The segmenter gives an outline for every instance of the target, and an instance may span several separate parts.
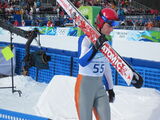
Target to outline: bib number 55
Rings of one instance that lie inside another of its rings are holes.
[[[103,73],[104,69],[104,66],[106,65],[102,64],[94,64],[93,71],[93,73]]]

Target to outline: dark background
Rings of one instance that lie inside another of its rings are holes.
[[[160,0],[134,0],[150,8],[160,10]]]

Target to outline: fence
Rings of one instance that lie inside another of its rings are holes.
[[[61,50],[54,49],[42,48],[46,51],[47,55],[51,56],[51,60],[49,63],[49,69],[45,69],[37,71],[38,70],[34,67],[31,67],[29,70],[29,76],[31,76],[31,77],[39,82],[44,82],[49,83],[53,76],[56,75],[63,75],[74,76],[76,77],[78,73],[78,63],[77,52],[76,52]],[[144,80],[144,84],[143,87],[147,87],[154,88],[158,90],[160,90],[160,62],[149,61],[131,58],[124,58],[137,72],[141,74]],[[16,52],[16,69],[15,71],[17,74],[21,74],[22,70],[23,60],[25,53],[24,45],[20,44],[15,44]],[[126,86],[127,85],[123,79],[119,74],[118,75],[116,71],[112,66],[112,73],[114,84]],[[31,46],[31,51],[37,50],[39,48]],[[9,43],[0,42],[0,46],[2,46],[7,44]],[[38,71],[38,75],[37,73]]]
[[[1,109],[0,109],[0,120],[50,120],[50,119],[42,117],[31,115],[17,112]]]

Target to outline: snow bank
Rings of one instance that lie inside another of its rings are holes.
[[[21,98],[16,91],[13,95],[11,89],[0,89],[0,108],[15,111],[29,114],[38,115],[51,118],[55,120],[77,120],[77,116],[75,107],[74,102],[74,86],[76,79],[75,77],[57,75],[53,77],[53,78],[49,84],[37,82],[30,77],[26,76],[14,76],[14,82],[17,90],[22,90],[22,94]],[[154,89],[146,88],[137,89],[132,87],[115,86],[116,99],[114,103],[110,104],[111,106],[111,112],[112,120],[160,120],[160,92]],[[11,86],[11,77],[0,78],[0,87]]]
[[[160,113],[160,92],[154,89],[144,88],[138,89],[131,87],[129,87],[115,86],[116,99],[114,103],[110,104],[111,106],[111,112],[112,120],[160,120],[158,113]],[[76,79],[75,77],[64,76],[56,75],[51,81],[40,97],[35,109],[38,115],[39,115],[51,118],[55,120],[68,120],[77,119],[77,117],[74,100],[74,86]]]

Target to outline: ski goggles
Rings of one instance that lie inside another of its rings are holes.
[[[119,21],[109,20],[104,16],[103,15],[101,12],[99,14],[101,18],[102,18],[104,22],[109,24],[111,27],[118,26],[120,25],[120,22]]]

